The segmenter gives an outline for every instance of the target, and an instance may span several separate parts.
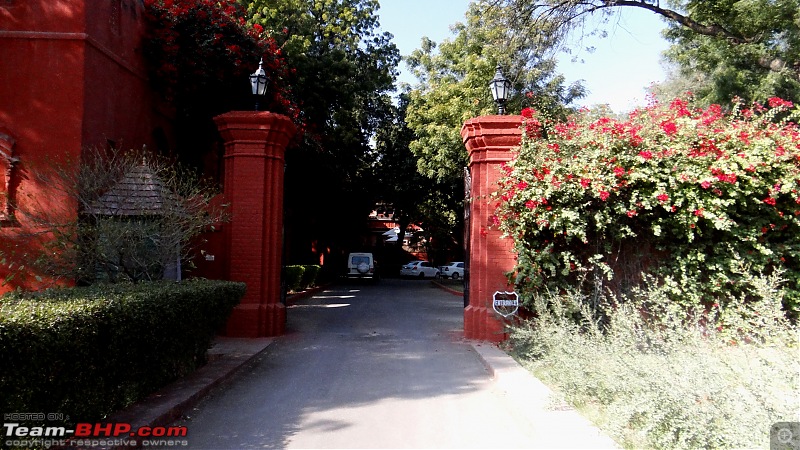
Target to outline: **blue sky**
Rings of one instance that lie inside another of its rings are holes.
[[[660,53],[667,48],[667,44],[660,35],[660,31],[666,25],[652,13],[634,8],[622,8],[620,14],[602,28],[609,34],[605,39],[588,38],[581,40],[574,36],[567,43],[573,54],[560,57],[558,71],[564,74],[569,82],[582,79],[590,92],[579,104],[588,106],[608,103],[615,111],[622,112],[645,103],[645,88],[653,82],[663,81],[665,74],[660,62]],[[381,6],[379,12],[381,28],[393,34],[395,43],[402,55],[407,55],[420,46],[421,37],[426,36],[436,42],[451,38],[450,25],[463,20],[470,0],[380,0]],[[412,83],[416,81],[406,71],[405,63],[401,63],[401,81]],[[581,49],[590,46],[596,47],[592,53]],[[571,62],[572,56],[576,56],[583,61]]]

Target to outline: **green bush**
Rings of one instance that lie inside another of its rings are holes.
[[[650,274],[669,289],[671,299],[689,310],[710,309],[715,302],[724,306],[734,299],[752,302],[758,290],[747,282],[749,275],[780,273],[787,282],[780,287],[786,313],[795,319],[800,311],[800,130],[794,121],[800,112],[791,103],[774,97],[768,107],[735,104],[727,115],[718,104],[699,110],[683,99],[634,111],[625,119],[599,117],[586,110],[563,122],[550,121],[531,110],[523,110],[525,135],[517,160],[508,165],[497,196],[499,210],[491,220],[515,241],[518,263],[516,279],[519,288],[530,293],[545,287],[555,292],[577,286],[594,302],[607,288],[623,294],[642,284],[642,273]]]
[[[318,265],[304,265],[304,270],[301,283],[300,283],[302,287],[312,287],[316,284],[317,277],[322,267]]]
[[[302,284],[303,276],[305,269],[305,267],[301,265],[290,265],[285,267],[285,280],[288,291],[296,291],[300,290],[304,287]]]
[[[703,317],[687,318],[662,287],[651,286],[623,302],[612,301],[604,305],[604,322],[592,320],[590,311],[583,311],[584,320],[577,324],[563,305],[588,303],[579,292],[566,293],[555,296],[537,295],[532,302],[537,318],[512,330],[510,344],[513,353],[523,365],[559,391],[602,429],[626,448],[764,448],[769,441],[769,427],[777,421],[798,421],[800,381],[800,364],[797,360],[799,330],[788,325],[777,305],[780,299],[765,300],[762,305],[752,307],[751,316],[764,315],[759,327],[760,334],[745,341],[732,336],[729,330],[703,326]],[[759,288],[775,291],[774,280],[764,279]],[[761,297],[770,297],[770,292],[760,292]],[[735,316],[749,316],[740,311]],[[656,313],[649,316],[641,311]]]
[[[96,421],[203,365],[211,341],[245,291],[244,283],[198,280],[191,280],[182,283],[168,282],[104,285],[81,288],[56,289],[35,293],[13,293],[0,298],[0,361],[4,362],[0,376],[0,410],[7,412],[60,412],[74,421]]]

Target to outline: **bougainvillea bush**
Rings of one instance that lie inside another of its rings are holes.
[[[523,111],[525,133],[518,157],[506,166],[497,199],[497,214],[491,220],[515,240],[518,257],[516,281],[521,290],[561,292],[578,287],[591,303],[609,292],[625,296],[647,283],[658,285],[675,303],[693,311],[723,311],[730,306],[763,301],[752,281],[761,277],[778,277],[782,282],[769,300],[781,303],[784,312],[797,319],[800,273],[800,132],[796,120],[800,112],[791,102],[772,97],[767,105],[744,105],[735,101],[726,113],[720,105],[695,109],[689,95],[666,104],[655,103],[630,113],[626,119],[600,117],[585,109],[563,122],[552,121],[530,109]]]
[[[261,25],[248,25],[246,9],[236,0],[145,0],[148,33],[145,42],[145,52],[152,66],[152,79],[157,89],[178,108],[195,108],[213,101],[217,97],[227,98],[249,92],[248,75],[258,68],[259,59],[263,59],[263,66],[268,78],[267,96],[262,108],[288,115],[301,127],[300,110],[293,100],[286,80],[293,69],[289,67],[275,39],[267,35]]]

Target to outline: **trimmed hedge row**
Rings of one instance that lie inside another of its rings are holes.
[[[83,288],[57,289],[34,293],[13,293],[0,298],[0,360],[4,364],[0,374],[0,411],[61,413],[70,418],[69,422],[99,420],[201,366],[214,336],[245,292],[245,284],[223,281],[191,280],[180,283],[170,281],[130,285],[99,285]]]
[[[289,265],[285,267],[285,279],[286,285],[289,291],[298,291],[314,285],[321,268],[319,265]]]

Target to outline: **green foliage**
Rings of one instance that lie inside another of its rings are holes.
[[[405,118],[409,128],[415,135],[409,146],[418,161],[417,166],[420,173],[434,182],[437,195],[420,201],[418,207],[428,223],[427,229],[447,230],[449,234],[437,236],[439,242],[460,241],[460,222],[463,215],[463,170],[469,160],[460,133],[464,122],[476,116],[497,114],[488,86],[498,63],[503,65],[504,74],[513,84],[513,94],[507,108],[510,112],[519,111],[523,105],[533,104],[556,115],[565,113],[564,105],[583,95],[580,86],[565,87],[561,76],[555,75],[555,61],[545,55],[552,44],[533,34],[509,39],[506,25],[491,0],[471,3],[464,22],[452,26],[453,37],[438,44],[427,38],[422,38],[421,47],[413,52],[406,60],[419,82],[408,91],[408,105]]]
[[[714,2],[692,1],[684,2],[684,9],[693,20],[705,24],[715,24],[728,33],[703,34],[671,21],[665,35],[673,44],[665,55],[679,66],[676,79],[694,78],[698,80],[692,90],[702,104],[722,103],[737,95],[747,101],[766,102],[768,98],[776,96],[795,101],[800,101],[800,0],[750,0],[733,2]]]
[[[164,282],[129,285],[100,285],[84,288],[56,289],[32,293],[12,293],[0,298],[0,358],[4,365],[0,378],[0,411],[39,411],[58,412],[70,417],[70,422],[97,421],[143,397],[169,382],[189,373],[203,363],[212,338],[246,291],[243,283],[193,280],[185,283]]]
[[[318,265],[303,265],[303,269],[302,276],[300,283],[299,283],[301,288],[306,288],[313,287],[316,283],[318,275],[322,267]]]
[[[287,228],[292,234],[287,241],[289,254],[299,259],[312,259],[304,255],[312,245],[323,248],[346,244],[347,239],[358,239],[354,234],[374,206],[380,178],[373,168],[379,157],[370,142],[378,126],[391,115],[391,97],[399,53],[389,34],[380,32],[377,12],[378,0],[248,0],[241,3],[246,5],[250,23],[264,28],[266,34],[274,38],[289,64],[296,69],[287,77],[308,128],[300,137],[298,146],[287,153],[286,191]]]
[[[442,236],[437,231],[442,230],[452,234],[454,221],[450,218],[444,224],[436,222],[436,218],[441,217],[441,205],[442,199],[450,200],[456,194],[447,183],[438,182],[421,174],[417,167],[418,157],[410,150],[410,144],[416,137],[406,122],[406,115],[409,101],[408,94],[400,94],[397,107],[392,109],[392,115],[378,129],[375,136],[376,152],[382,156],[375,163],[375,172],[379,181],[375,188],[383,202],[391,205],[394,209],[394,217],[398,222],[403,236],[399,236],[396,245],[398,249],[402,248],[406,229],[410,223],[419,224],[427,232],[435,235],[433,241],[440,244],[449,242],[448,235]]]
[[[264,29],[246,22],[247,13],[238,0],[144,0],[147,32],[141,49],[149,64],[149,81],[168,103],[172,112],[172,128],[175,138],[175,149],[167,141],[157,142],[160,152],[171,155],[178,154],[183,162],[199,168],[218,157],[213,145],[219,138],[212,117],[233,110],[251,110],[255,106],[247,77],[257,69],[260,58],[268,78],[267,94],[259,100],[260,109],[288,115],[300,129],[304,129],[304,120],[291,86],[290,76],[292,68],[273,37],[264,33]],[[216,169],[208,167],[208,173],[216,174]]]
[[[468,158],[459,134],[464,121],[477,116],[495,114],[497,110],[488,87],[489,81],[494,77],[496,64],[502,64],[505,76],[513,83],[513,96],[509,101],[508,111],[518,111],[525,104],[533,104],[552,113],[563,112],[563,105],[582,95],[580,88],[566,89],[562,84],[564,79],[554,73],[554,61],[545,56],[553,43],[529,36],[509,41],[498,10],[488,0],[471,4],[466,16],[466,23],[457,23],[452,28],[454,38],[437,44],[424,37],[421,48],[413,52],[406,60],[420,83],[409,92],[410,102],[406,120],[418,138],[410,146],[420,159],[419,168],[424,175],[437,180],[460,180]]]
[[[800,367],[797,357],[799,332],[786,323],[781,310],[773,307],[781,301],[772,297],[779,289],[774,280],[761,276],[754,284],[765,290],[757,296],[767,299],[756,309],[765,317],[753,341],[734,340],[728,329],[720,331],[703,325],[704,317],[689,317],[671,301],[671,294],[662,287],[653,286],[637,292],[623,301],[602,302],[603,322],[593,320],[594,313],[583,307],[583,321],[577,324],[561,305],[589,303],[583,294],[572,291],[559,295],[536,295],[530,304],[537,318],[513,329],[509,343],[515,356],[525,366],[557,390],[625,448],[687,449],[692,448],[763,448],[769,441],[769,427],[777,421],[797,421]],[[748,316],[739,303],[724,313],[739,317]]]
[[[544,287],[556,292],[576,285],[596,298],[609,288],[622,294],[642,284],[641,273],[652,274],[676,302],[690,310],[759,299],[751,275],[778,275],[787,281],[781,288],[786,312],[795,318],[800,310],[798,284],[800,273],[800,131],[788,113],[791,103],[772,97],[769,109],[757,104],[750,108],[737,103],[729,116],[717,105],[697,110],[683,99],[634,111],[626,121],[594,116],[584,111],[565,122],[552,121],[529,110],[524,111],[526,134],[517,160],[508,166],[498,195],[499,209],[494,221],[515,241],[519,259],[515,281],[528,293]]]
[[[257,66],[259,58],[263,58],[269,84],[267,94],[271,109],[287,114],[296,119],[299,113],[287,99],[288,94],[284,79],[289,69],[274,39],[263,33],[263,29],[250,26],[245,22],[245,12],[235,0],[145,0],[148,33],[144,43],[144,52],[151,64],[152,80],[156,89],[174,103],[180,114],[190,113],[185,108],[220,108],[226,105],[224,96],[245,97],[247,93],[247,77]]]
[[[672,92],[676,86],[686,86],[696,93],[701,104],[725,103],[735,95],[749,101],[765,102],[768,98],[776,96],[800,102],[800,0],[757,0],[735,1],[679,0],[666,2],[652,1],[562,0],[499,0],[493,2],[506,25],[507,35],[516,37],[534,34],[562,44],[572,32],[584,36],[605,36],[609,31],[589,25],[599,16],[604,24],[615,23],[621,8],[639,8],[660,16],[669,25],[664,36],[673,43],[665,55],[678,69],[665,86],[656,87],[655,92]]]
[[[284,267],[286,285],[289,291],[298,291],[305,287],[302,282],[305,270],[305,266],[299,265],[290,265]]]
[[[85,150],[81,164],[70,161],[29,168],[31,178],[69,200],[55,206],[47,198],[33,197],[27,203],[33,206],[18,209],[16,213],[35,226],[33,232],[21,229],[12,234],[17,241],[41,241],[41,249],[25,254],[15,254],[0,263],[7,265],[13,275],[25,276],[29,272],[45,275],[53,280],[65,279],[82,283],[155,280],[163,279],[166,272],[176,272],[170,278],[177,279],[178,261],[189,262],[200,234],[227,219],[223,206],[212,207],[209,200],[218,193],[216,187],[199,178],[181,165],[143,150],[120,151],[93,148]]]

